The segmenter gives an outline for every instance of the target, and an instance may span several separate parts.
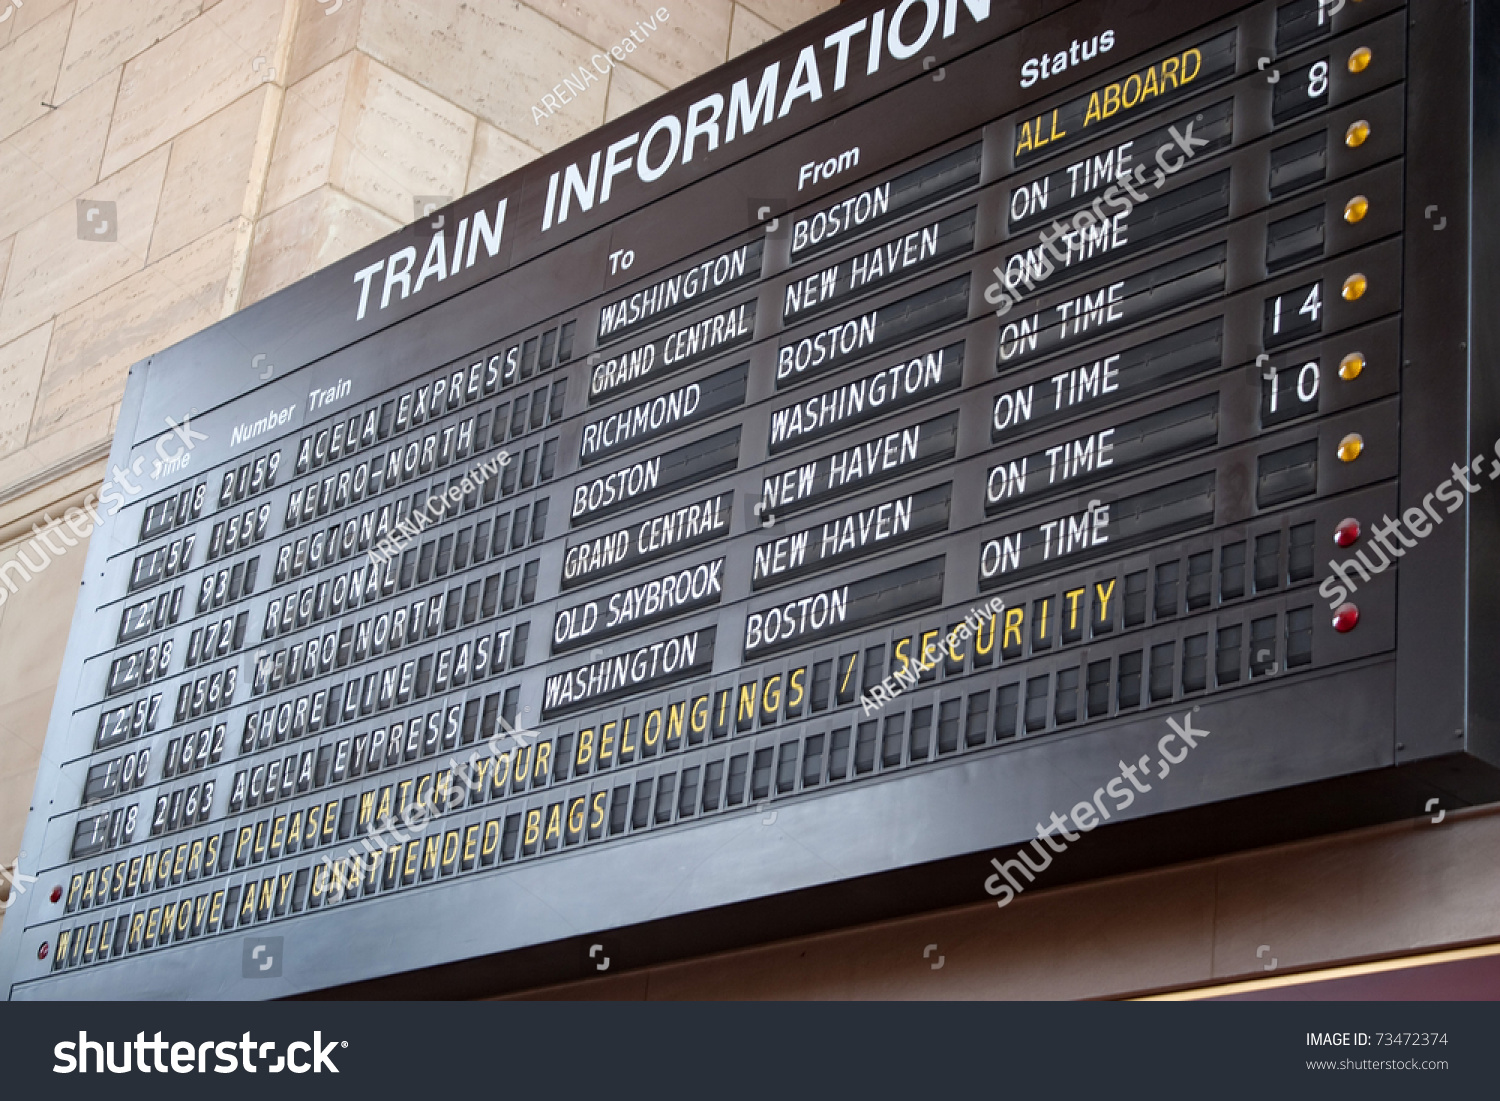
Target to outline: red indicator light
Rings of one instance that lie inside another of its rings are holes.
[[[50,894],[50,901],[55,904],[61,899],[63,891],[61,885],[55,885]]]
[[[1353,603],[1346,603],[1338,608],[1335,612],[1333,622],[1334,628],[1341,633],[1346,633],[1353,630],[1359,623],[1360,614],[1358,608]]]
[[[44,941],[40,946],[37,953],[37,958],[40,960],[44,960],[47,958],[49,950],[49,943]]]
[[[1342,521],[1338,526],[1335,532],[1334,541],[1339,548],[1348,548],[1358,541],[1362,532],[1361,526],[1358,520],[1353,518],[1349,518]]]

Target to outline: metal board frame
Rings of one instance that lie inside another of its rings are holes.
[[[1219,732],[1214,770],[1181,774],[1149,807],[1106,828],[1048,874],[1052,885],[1421,813],[1428,798],[1468,804],[1500,795],[1490,591],[1499,509],[1479,492],[1458,524],[1445,524],[1361,599],[1369,645],[1327,669],[1190,700],[1180,694],[1133,715],[818,791],[801,791],[755,806],[473,875],[57,973],[35,961],[40,943],[71,923],[37,891],[20,897],[0,935],[0,974],[13,998],[378,996],[482,995],[597,973],[588,949],[602,941],[620,969],[978,899],[991,853],[1031,838],[1033,822],[1077,802],[1081,784],[1156,748],[1167,720],[1194,706],[1196,726]],[[447,208],[452,223],[509,202],[497,263],[455,273],[441,290],[353,320],[353,274],[409,244],[424,247],[433,230],[416,224],[133,368],[110,465],[125,467],[153,450],[163,419],[189,411],[210,433],[200,455],[215,466],[232,458],[224,438],[250,415],[291,406],[294,444],[308,391],[352,375],[377,394],[412,374],[409,363],[466,365],[474,350],[561,324],[581,300],[616,295],[745,241],[765,239],[768,263],[760,283],[639,329],[611,352],[750,299],[766,319],[777,315],[789,240],[755,228],[764,210],[789,218],[966,145],[969,132],[1021,107],[986,82],[996,48],[1017,63],[1048,42],[1116,29],[1119,59],[1163,48],[1161,25],[1187,43],[1253,9],[1235,80],[1244,83],[1255,49],[1270,50],[1270,5],[1218,0],[1062,4],[1022,0],[974,28],[954,3],[963,32],[931,43],[931,65],[893,65],[808,109],[796,129],[770,127],[744,135],[732,158],[679,167],[660,191],[621,178],[617,200],[539,235],[550,173],[767,65],[881,7],[848,4]],[[1464,451],[1483,453],[1500,432],[1500,407],[1482,368],[1493,322],[1471,306],[1492,279],[1494,236],[1471,211],[1471,196],[1493,190],[1494,71],[1493,5],[1448,4],[1367,0],[1335,16],[1336,34],[1403,9],[1406,68],[1400,408],[1364,404],[1278,430],[1278,440],[1318,439],[1325,452],[1350,425],[1360,427],[1380,465],[1369,478],[1320,470],[1318,499],[1298,507],[1324,531],[1341,505],[1418,507]],[[114,647],[115,619],[90,609],[113,598],[135,540],[127,513],[92,539],[24,846],[58,876],[59,831],[71,828],[79,751],[73,701],[90,672],[87,657]],[[966,321],[920,338],[929,347],[966,339],[962,392],[914,405],[901,424],[960,409],[979,384],[998,394],[995,337],[975,274]],[[791,168],[826,150],[814,127],[833,118],[855,127],[875,158],[859,183],[821,188],[811,199],[776,199]],[[1260,530],[1249,488],[1224,480],[1257,450],[1244,445],[1133,472],[1123,482],[1148,487],[1215,469],[1226,489],[1215,523]],[[969,601],[978,548],[973,536],[946,535],[882,555],[881,572],[947,554],[943,611],[952,620]],[[775,389],[766,370],[783,331],[757,327],[748,409],[673,434],[667,448],[706,437],[730,422],[762,434]],[[987,136],[971,272],[1010,253],[998,199],[1008,172]],[[950,264],[784,328],[796,336],[952,279]],[[264,930],[288,943],[285,976],[247,984],[241,969],[241,940]],[[768,604],[758,592],[738,609],[692,613],[653,635],[718,625],[721,654],[738,655],[744,607]],[[964,420],[960,462],[904,480],[922,488],[950,476],[972,491],[984,442]],[[570,366],[564,454],[594,407],[579,397],[587,339]],[[728,353],[604,406],[616,410],[744,359]],[[1146,569],[1211,544],[1189,532],[1129,552]],[[1046,91],[1035,109],[1046,111],[1125,63],[1107,62]],[[544,581],[537,609],[549,612],[615,587],[613,580],[562,591]],[[773,656],[738,667],[731,658],[715,660],[714,689],[782,667]],[[753,523],[743,502],[760,495],[741,452],[732,532],[738,537]],[[852,565],[772,589],[800,596],[875,569]],[[784,392],[797,399],[870,371],[864,358]],[[530,660],[512,682],[539,704],[543,674],[577,662]],[[1121,263],[1120,270],[1146,270],[1213,238],[1204,234]],[[911,119],[879,119],[878,94],[899,88],[912,104]],[[838,498],[788,521],[798,527],[849,512],[856,498]],[[611,251],[634,247],[645,275],[608,274]],[[749,576],[751,541],[732,537],[726,573]],[[559,485],[620,466],[638,453],[630,449],[575,475],[569,458]],[[876,238],[865,236],[822,254],[803,273],[856,254]],[[556,491],[549,555],[570,541]],[[924,218],[966,210],[972,191],[927,206]],[[778,727],[729,743],[770,750],[782,736]],[[1019,586],[1021,604],[1047,589],[1054,571]],[[1224,227],[1226,242],[1260,231],[1253,217]],[[851,644],[835,636],[812,645],[834,658]],[[1230,287],[1259,285],[1261,273],[1233,270]],[[1082,493],[1021,510],[1042,517]],[[784,460],[831,454],[833,439]],[[233,777],[233,754],[203,776]],[[1136,411],[1200,392],[1182,387]],[[1312,645],[1326,648],[1333,632],[1320,622]],[[269,360],[276,369],[267,383],[250,367]],[[1252,348],[1234,348],[1227,363],[1249,363]],[[988,534],[1002,525],[981,515],[969,519]],[[1149,320],[1135,334],[1176,329]],[[1286,598],[1265,604],[1285,620]],[[1305,281],[1304,267],[1275,282]]]

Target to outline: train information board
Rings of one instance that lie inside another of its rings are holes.
[[[0,966],[12,997],[275,997],[331,991],[487,993],[617,968],[984,896],[989,853],[1035,837],[1034,821],[1094,799],[1104,820],[1087,875],[1415,811],[1427,789],[1461,801],[1494,795],[1495,744],[1471,677],[1471,558],[1494,515],[1457,472],[1495,436],[1487,389],[1469,384],[1469,26],[1460,6],[1384,0],[903,1],[847,4],[139,365],[132,372],[49,735],[25,845],[40,883],[5,920]],[[1173,731],[1168,719],[1210,732],[1177,777],[1120,807],[1094,790]],[[259,977],[241,949],[276,936],[285,966]]]

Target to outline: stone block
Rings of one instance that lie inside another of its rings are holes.
[[[13,487],[48,472],[54,472],[60,467],[74,468],[89,453],[108,449],[113,433],[117,405],[70,424],[66,431],[32,440],[24,449],[8,454],[0,454],[0,487]]]
[[[473,152],[466,184],[466,192],[472,192],[490,182],[514,171],[541,155],[541,151],[531,147],[486,122],[478,121],[476,129]]]
[[[266,212],[273,211],[329,183],[338,151],[343,112],[357,55],[349,54],[327,65],[288,88],[281,114],[261,209]]]
[[[595,45],[517,0],[489,0],[481,6],[464,0],[360,0],[366,6],[359,33],[359,48],[384,64],[496,126],[541,149],[552,149],[597,127],[603,119],[605,103],[603,81],[586,85],[586,91],[566,108],[537,119],[532,111],[569,76],[575,76],[598,50]]]
[[[315,0],[298,0],[295,28],[286,78],[288,83],[299,82],[334,61],[345,57],[356,45],[360,21],[365,5],[364,0],[330,0],[320,3]]]
[[[0,146],[0,237],[9,236],[33,222],[65,199],[80,195],[97,181],[119,78],[118,70],[23,128]]]
[[[262,84],[273,68],[282,14],[282,0],[239,0],[193,20],[126,63],[102,171],[108,176],[212,115]]]
[[[345,117],[354,119],[352,127],[342,132],[332,181],[351,198],[378,210],[401,225],[417,219],[414,196],[454,196],[463,193],[473,145],[475,117],[380,63],[356,55]]]
[[[150,256],[153,263],[243,213],[260,126],[273,89],[264,85],[173,139]]]
[[[24,32],[14,32],[11,41],[0,52],[0,142],[50,112],[43,102],[57,102],[49,99],[54,89],[66,42],[71,12],[70,8],[62,8]]]
[[[782,32],[775,26],[748,8],[736,4],[734,20],[729,43],[729,58],[737,57],[776,37]]]
[[[738,0],[738,6],[751,10],[759,17],[773,26],[780,32],[790,29],[836,6],[839,0]]]
[[[146,3],[121,3],[117,0],[76,0],[68,41],[57,86],[58,103],[62,102],[104,77],[199,15],[201,0],[152,0]],[[213,17],[222,22],[222,15]]]
[[[16,234],[4,296],[0,301],[0,343],[4,343],[88,299],[144,267],[170,152],[165,146],[88,189],[81,201],[114,205],[87,225],[107,233],[82,237],[79,228],[85,224],[78,203],[71,197]]]
[[[654,99],[669,90],[660,84],[622,65],[616,65],[611,73],[606,110],[606,121],[611,121]]]
[[[7,16],[0,24],[0,48],[7,44],[15,37],[25,33],[61,9],[72,6],[73,0],[26,0],[18,7],[13,0],[0,0],[0,15]]]
[[[18,451],[26,443],[34,405],[54,325],[50,321],[0,347],[0,455]]]
[[[695,0],[691,3],[668,3],[664,0],[612,0],[607,4],[590,0],[534,0],[537,10],[605,51],[619,49],[615,62],[624,64],[671,89],[725,62],[734,3],[729,0]],[[666,11],[666,19],[659,18],[659,11]]]
[[[216,322],[222,314],[225,279],[228,275],[235,234],[234,222],[229,222],[74,307],[59,314],[32,421],[32,439],[56,431],[74,421],[109,408],[120,401],[130,365]]]
[[[262,298],[400,228],[400,223],[326,185],[261,218],[257,223],[241,303],[242,307]]]

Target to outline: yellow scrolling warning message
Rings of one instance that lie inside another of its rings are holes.
[[[1052,110],[1021,119],[1015,133],[1014,160],[1018,166],[1050,151],[1081,142],[1107,123],[1122,121],[1158,103],[1164,103],[1235,73],[1237,31],[1232,29],[1209,40],[1171,54],[1138,71],[1083,94]]]

